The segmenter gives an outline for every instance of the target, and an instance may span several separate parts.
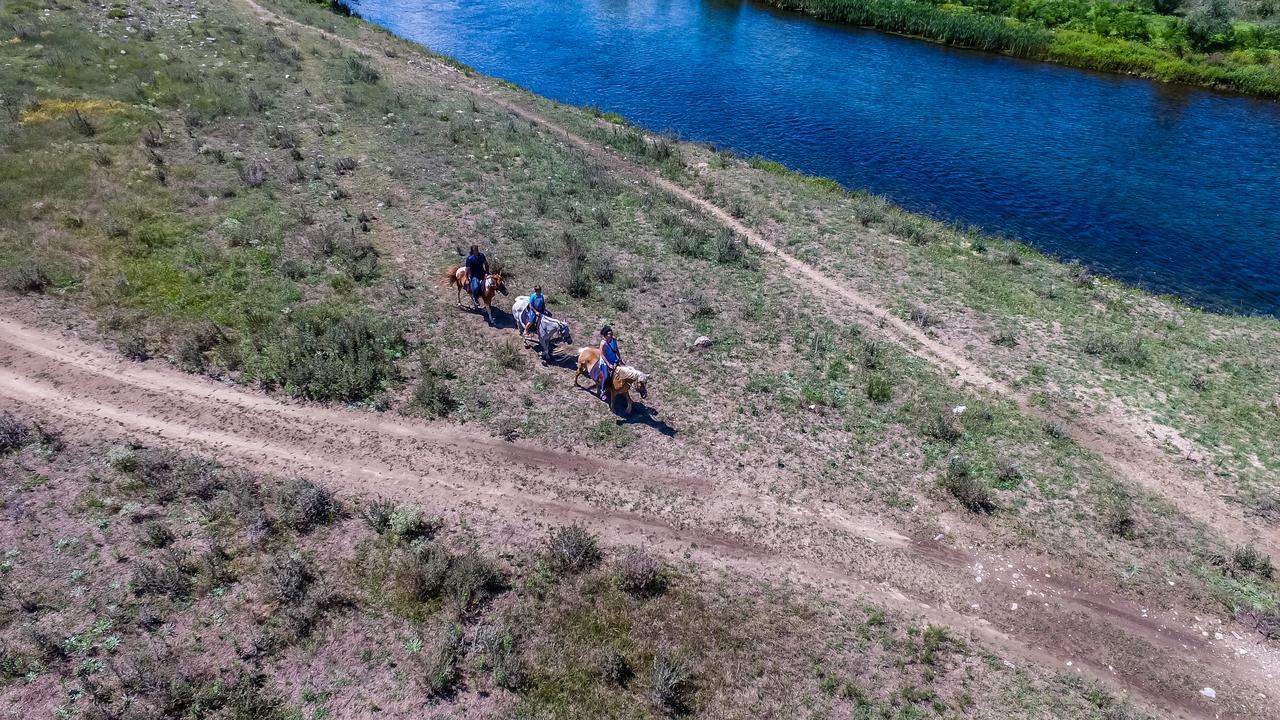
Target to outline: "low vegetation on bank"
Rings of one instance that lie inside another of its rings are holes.
[[[281,480],[221,466],[211,461],[128,444],[68,443],[11,415],[0,415],[0,429],[21,431],[25,439],[0,449],[0,504],[13,519],[0,534],[0,705],[32,718],[243,718],[279,720],[376,714],[387,717],[445,716],[538,718],[707,716],[773,717],[803,706],[815,717],[961,717],[1020,702],[1025,708],[1062,693],[1073,716],[1121,707],[1102,689],[1014,670],[939,626],[915,626],[877,606],[837,612],[818,603],[799,603],[755,582],[668,564],[642,547],[607,547],[580,525],[553,527],[499,548],[471,537],[468,518],[449,508],[336,497],[306,479]]]
[[[1165,81],[1218,87],[1266,97],[1280,97],[1280,8],[1271,0],[961,0],[957,3],[926,0],[768,0],[772,5],[821,17],[929,39],[949,44],[1097,70],[1138,75]]]

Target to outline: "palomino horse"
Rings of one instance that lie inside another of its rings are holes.
[[[608,391],[609,406],[611,410],[615,399],[620,395],[627,400],[626,414],[630,415],[632,411],[632,401],[629,394],[632,389],[636,390],[642,399],[647,397],[647,375],[628,365],[618,365],[610,376]],[[577,366],[574,382],[575,387],[579,387],[578,378],[584,376],[594,380],[592,373],[601,361],[599,348],[585,347],[579,349],[577,357]],[[599,385],[597,381],[591,389],[597,392]]]
[[[537,343],[540,347],[544,363],[550,363],[552,354],[552,343],[557,339],[566,344],[573,343],[568,323],[562,321],[543,314],[538,325],[533,331]],[[512,314],[516,321],[521,339],[527,343],[530,339],[526,329],[526,324],[523,315],[528,306],[529,296],[518,296],[514,302],[512,308]]]
[[[508,293],[501,271],[489,275],[485,280],[480,289],[479,297],[473,297],[473,302],[479,307],[480,302],[483,302],[485,314],[490,325],[494,323],[492,313],[492,302],[497,292],[501,292],[505,297]],[[463,306],[461,302],[461,293],[465,290],[470,295],[468,284],[466,266],[457,266],[449,269],[445,276],[445,284],[454,286],[457,292],[457,302],[459,307]]]

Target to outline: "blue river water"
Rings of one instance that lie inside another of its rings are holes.
[[[740,0],[357,0],[351,3],[366,19],[489,74],[566,103],[599,106],[644,127],[766,158],[887,197],[908,209],[1015,238],[1063,259],[1077,259],[1095,271],[1214,310],[1280,315],[1280,103],[967,51],[808,18]]]

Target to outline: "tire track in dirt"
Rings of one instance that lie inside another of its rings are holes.
[[[535,110],[504,95],[504,89],[485,82],[431,57],[421,58],[430,68],[421,67],[414,59],[399,61],[349,38],[342,37],[267,10],[253,0],[239,1],[263,18],[312,32],[353,51],[366,55],[403,81],[414,83],[413,74],[427,70],[448,77],[454,86],[487,100],[525,120],[544,126],[571,146],[603,164],[613,172],[654,187],[744,238],[773,259],[819,298],[839,297],[867,318],[871,326],[886,339],[947,372],[953,381],[1012,400],[1024,415],[1042,421],[1052,421],[1062,426],[1075,441],[1099,457],[1116,475],[1169,501],[1183,514],[1204,524],[1230,544],[1253,544],[1273,556],[1280,556],[1280,530],[1249,517],[1241,505],[1229,503],[1209,489],[1207,480],[1189,476],[1195,468],[1180,464],[1127,425],[1106,422],[1104,418],[1066,417],[1034,405],[1031,397],[1004,383],[954,349],[934,339],[901,318],[873,298],[850,287],[786,251],[709,200],[576,133]]]
[[[287,476],[305,473],[343,494],[374,494],[441,507],[464,507],[470,525],[530,528],[546,523],[584,522],[612,541],[648,544],[669,555],[754,576],[805,584],[833,601],[859,603],[871,599],[960,632],[1017,661],[1061,668],[1073,661],[1074,669],[1173,717],[1209,717],[1207,702],[1179,690],[1140,659],[1155,654],[1168,658],[1163,667],[1214,685],[1225,698],[1232,687],[1243,697],[1280,667],[1280,658],[1259,657],[1258,665],[1236,662],[1230,648],[1211,645],[1179,625],[1138,615],[1126,600],[1054,587],[1011,563],[1000,573],[988,572],[972,553],[911,540],[875,522],[849,518],[833,508],[781,508],[769,498],[746,496],[708,483],[663,492],[671,507],[683,504],[697,512],[665,516],[610,504],[608,497],[621,497],[678,475],[596,460],[554,450],[520,447],[438,425],[370,413],[292,403],[150,364],[130,363],[87,345],[0,319],[0,396],[66,422],[72,432],[130,440],[141,436],[175,449],[203,451],[219,460]],[[782,540],[757,532],[755,524],[726,522],[754,509],[765,519],[784,512],[795,526]],[[977,599],[985,610],[1014,602],[1043,603],[1043,610],[1014,617],[983,617],[958,609]],[[895,581],[914,574],[941,575],[944,587],[935,598]],[[976,569],[987,581],[976,589],[958,581]],[[1253,656],[1266,652],[1255,643],[1243,644]],[[875,546],[871,554],[859,554],[857,546]]]

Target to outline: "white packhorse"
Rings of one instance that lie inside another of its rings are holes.
[[[552,350],[552,343],[557,340],[565,344],[572,343],[571,333],[568,323],[542,314],[534,333],[527,333],[525,323],[522,316],[529,303],[529,296],[518,296],[515,300],[512,307],[512,315],[515,320],[522,340],[528,346],[532,338],[540,348],[542,357],[545,364],[551,362]]]

